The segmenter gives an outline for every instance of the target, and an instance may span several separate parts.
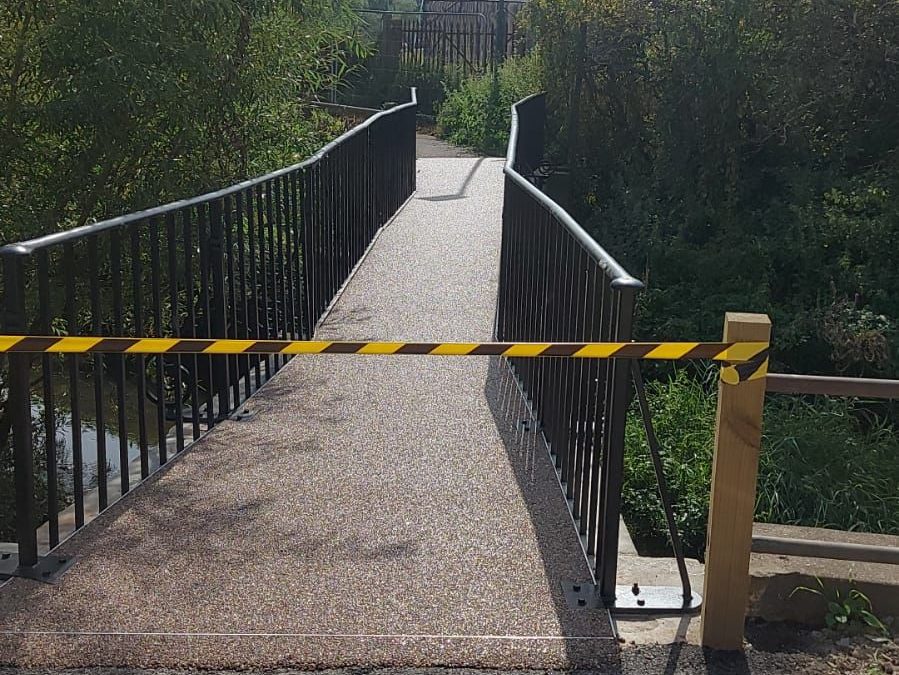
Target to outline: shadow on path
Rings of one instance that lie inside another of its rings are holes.
[[[456,193],[432,196],[428,197],[418,197],[421,201],[436,202],[452,201],[466,199],[468,188],[471,182],[486,158],[481,156],[472,166],[465,178],[459,189]]]
[[[566,650],[570,663],[583,667],[599,663],[611,666],[617,662],[617,644],[606,610],[570,608],[562,592],[561,583],[567,581],[588,583],[592,580],[542,437],[524,429],[523,421],[530,417],[509,367],[498,358],[491,358],[484,390],[496,427],[506,449],[510,466],[513,471],[531,520],[539,547],[562,635],[567,637]],[[609,638],[605,640],[584,641],[579,639],[587,636]]]

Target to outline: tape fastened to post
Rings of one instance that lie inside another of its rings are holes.
[[[212,355],[263,354],[301,355],[322,354],[464,356],[501,356],[511,358],[537,358],[560,357],[592,359],[681,360],[709,360],[728,363],[722,370],[722,380],[732,384],[765,376],[769,344],[758,342],[719,342],[711,343],[689,342],[566,342],[562,343],[500,342],[440,343],[412,342],[379,342],[199,339],[81,336],[76,337],[0,335],[0,353],[42,353],[75,354],[110,353],[119,354],[197,354]]]
[[[764,378],[767,374],[769,358],[768,350],[767,349],[748,360],[742,363],[734,364],[730,364],[722,366],[720,376],[722,381],[727,384],[734,385]]]

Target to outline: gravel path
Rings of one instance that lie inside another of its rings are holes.
[[[618,651],[604,612],[568,609],[559,590],[561,580],[585,581],[589,576],[550,463],[531,438],[518,438],[510,381],[497,362],[485,357],[463,359],[326,355],[296,358],[252,400],[255,418],[222,424],[162,474],[121,501],[62,548],[80,560],[56,587],[15,579],[0,590],[0,663],[41,666],[104,666],[238,668],[385,666],[559,667],[612,664]],[[324,338],[444,341],[490,339],[494,313],[503,181],[501,160],[452,158],[419,161],[419,194],[381,236],[319,334]]]
[[[547,675],[554,673],[577,675],[773,675],[788,673],[815,675],[841,675],[848,673],[863,675],[876,675],[878,670],[866,670],[872,661],[858,661],[848,667],[846,662],[830,664],[826,661],[806,655],[782,652],[751,651],[746,654],[717,654],[704,651],[697,647],[682,645],[659,645],[624,649],[601,669],[569,671],[523,670],[502,671],[490,670],[426,668],[352,669],[328,670],[319,671],[317,675]],[[177,675],[178,671],[162,670],[102,669],[64,671],[65,675]],[[46,675],[47,670],[12,670],[0,668],[0,675]],[[205,675],[239,675],[232,671],[210,671]],[[274,671],[271,675],[292,675],[299,671]]]
[[[470,158],[478,156],[466,149],[447,143],[428,133],[419,133],[417,136],[417,156],[420,158]]]

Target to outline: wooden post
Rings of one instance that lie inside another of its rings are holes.
[[[714,649],[737,650],[742,648],[745,616],[749,592],[749,565],[766,379],[762,378],[734,385],[719,381],[716,434],[707,540],[701,625],[701,645]],[[771,325],[768,316],[757,314],[727,313],[725,318],[724,341],[770,342]]]

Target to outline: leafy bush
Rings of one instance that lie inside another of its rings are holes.
[[[442,137],[457,145],[468,147],[489,154],[500,155],[505,153],[511,121],[511,106],[517,101],[541,90],[541,74],[539,58],[535,55],[507,59],[495,72],[473,77],[464,81],[458,89],[449,92],[438,117],[439,132]]]
[[[187,3],[161,3],[150,0],[98,0],[94,2],[40,1],[0,3],[0,179],[0,239],[9,242],[190,196],[296,162],[334,136],[334,119],[315,112],[308,105],[318,92],[340,81],[348,55],[362,51],[353,34],[354,19],[347,0],[198,0]]]
[[[899,534],[899,439],[883,421],[855,400],[776,396],[766,400],[763,441],[759,472],[756,521],[892,534]],[[713,388],[713,369],[704,380],[680,369],[668,380],[647,383],[647,394],[655,428],[663,448],[663,466],[672,496],[677,523],[689,555],[701,557],[704,551],[714,438],[716,398]],[[639,411],[632,410],[627,422],[625,458],[626,465],[623,498],[624,518],[634,538],[655,550],[666,542],[667,534]]]
[[[541,53],[553,128],[569,150],[574,197],[568,209],[632,272],[647,281],[638,334],[655,339],[716,339],[724,311],[765,311],[775,320],[776,360],[797,372],[899,377],[899,275],[892,255],[899,243],[899,4],[866,0],[822,0],[811,3],[782,0],[707,2],[700,0],[534,0],[524,9]],[[834,315],[850,315],[842,330],[834,331]]]
[[[418,112],[423,115],[431,115],[439,108],[448,90],[456,86],[461,79],[459,70],[448,65],[439,70],[434,70],[430,65],[418,63],[412,60],[404,59],[395,64],[381,64],[378,54],[374,54],[368,58],[360,61],[340,91],[339,100],[343,103],[365,107],[378,107],[387,103],[401,103],[409,100],[409,89],[414,86],[417,90]]]

